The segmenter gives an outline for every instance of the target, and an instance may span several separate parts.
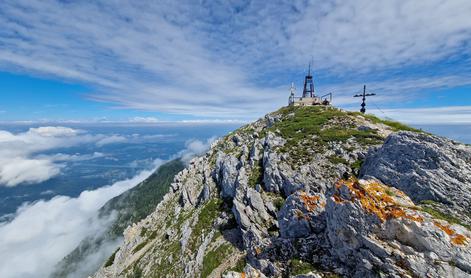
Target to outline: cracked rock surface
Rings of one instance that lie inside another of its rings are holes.
[[[148,217],[126,229],[123,243],[109,262],[103,265],[94,277],[358,277],[471,277],[471,240],[469,215],[471,187],[471,151],[469,146],[431,135],[372,117],[328,107],[286,107],[239,129],[216,141],[205,155],[192,160],[187,167],[175,177],[171,191]]]

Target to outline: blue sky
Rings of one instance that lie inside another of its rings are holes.
[[[0,121],[112,121],[251,120],[286,104],[290,82],[295,81],[299,93],[308,62],[312,60],[316,85],[319,93],[334,92],[334,104],[347,109],[358,109],[360,100],[351,98],[365,84],[378,95],[369,101],[370,111],[381,116],[413,123],[471,123],[471,2],[466,0],[442,1],[335,1],[177,1],[95,1],[4,1],[0,4]]]

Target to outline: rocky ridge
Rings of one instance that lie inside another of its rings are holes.
[[[128,227],[124,233],[124,242],[93,277],[363,277],[466,277],[471,275],[471,242],[469,210],[470,166],[471,148],[465,145],[418,131],[399,124],[329,107],[287,107],[239,129],[214,143],[210,150],[203,156],[193,159],[187,168],[175,176],[171,191],[148,217]]]

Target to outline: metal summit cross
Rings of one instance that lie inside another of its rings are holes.
[[[360,112],[364,114],[365,112],[366,114],[366,97],[370,96],[374,96],[377,94],[373,93],[366,93],[366,85],[364,85],[363,93],[361,94],[357,94],[352,97],[362,97],[362,101],[361,108]]]

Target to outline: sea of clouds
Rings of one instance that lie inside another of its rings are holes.
[[[41,153],[55,149],[70,147],[87,144],[94,144],[97,146],[102,146],[113,143],[124,142],[126,138],[119,135],[113,135],[91,134],[85,131],[67,127],[55,126],[48,126],[44,127],[30,128],[27,132],[14,133],[0,129],[0,186],[15,186],[26,183],[39,183],[47,180],[61,173],[61,170],[64,166],[63,162],[68,161],[88,160],[104,156],[99,152],[83,155],[78,154],[72,155],[59,153],[46,155]]]
[[[85,237],[93,237],[103,232],[114,219],[114,214],[104,217],[98,217],[98,210],[110,199],[135,186],[152,174],[164,161],[157,159],[150,165],[149,170],[143,170],[135,176],[94,190],[84,191],[77,197],[57,196],[49,200],[41,200],[31,203],[25,203],[16,212],[12,221],[0,223],[0,277],[46,277],[52,273],[56,264],[76,247]],[[118,135],[109,136],[89,134],[85,131],[64,127],[41,127],[29,129],[25,132],[15,134],[7,131],[0,131],[0,181],[5,186],[19,186],[26,183],[37,183],[48,179],[60,173],[63,166],[63,161],[92,159],[104,155],[96,152],[84,155],[71,155],[59,153],[51,154],[41,154],[40,152],[87,143],[91,143],[99,146],[113,142],[124,141],[122,137]],[[119,244],[120,239],[103,245],[101,249],[87,257],[78,270],[72,276],[77,277],[100,264]],[[207,150],[215,138],[211,138],[204,142],[197,140],[190,140],[186,142],[185,149],[177,153],[174,157],[180,157],[187,162],[194,156]]]

